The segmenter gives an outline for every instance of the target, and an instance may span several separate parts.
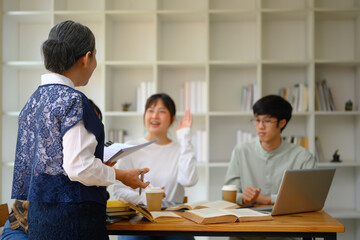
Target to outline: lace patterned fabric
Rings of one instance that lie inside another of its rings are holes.
[[[96,157],[102,159],[103,151],[104,134],[103,125],[96,115],[86,96],[80,92],[70,87],[59,84],[50,84],[40,86],[30,98],[19,115],[19,125],[15,159],[14,175],[13,179],[12,198],[32,201],[47,202],[80,202],[86,200],[94,200],[104,204],[106,201],[106,191],[104,187],[87,187],[78,182],[73,182],[67,177],[66,173],[62,167],[63,161],[63,153],[62,138],[68,129],[72,127],[80,121],[84,121],[85,127],[95,135],[99,143],[95,155]]]

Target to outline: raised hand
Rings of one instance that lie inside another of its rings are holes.
[[[183,119],[179,121],[178,128],[177,128],[178,130],[184,128],[191,128],[192,126],[192,114],[190,113],[190,109],[187,109],[185,112]]]

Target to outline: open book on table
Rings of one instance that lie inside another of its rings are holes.
[[[165,209],[168,210],[189,210],[205,208],[225,209],[234,209],[239,207],[240,206],[236,204],[228,201],[223,200],[211,201],[203,200],[205,201],[201,201],[192,203],[180,204],[182,205],[172,206]]]
[[[141,206],[125,200],[121,198],[118,200],[123,203],[128,205],[131,209],[135,210],[147,219],[152,222],[171,222],[184,221],[185,219],[177,214],[173,212],[167,211],[149,211],[145,208]]]
[[[197,223],[203,224],[218,223],[228,223],[235,222],[258,221],[271,220],[274,218],[269,214],[265,214],[248,208],[232,209],[225,209],[205,208],[201,208],[203,209],[198,209],[186,211],[182,213],[182,216]]]
[[[137,145],[132,145],[119,143],[115,143],[105,144],[104,151],[104,157],[103,161],[106,163],[111,163],[132,153],[155,142],[159,140],[158,139],[154,139],[154,140],[141,144]]]

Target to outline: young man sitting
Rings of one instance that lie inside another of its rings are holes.
[[[311,153],[304,148],[298,145],[289,143],[282,140],[281,133],[284,129],[290,120],[292,115],[292,109],[291,104],[279,96],[273,95],[269,95],[260,99],[253,105],[254,123],[258,138],[251,142],[238,145],[233,150],[230,164],[225,177],[225,185],[231,184],[237,186],[239,190],[237,194],[237,203],[247,205],[255,204],[266,205],[274,204],[276,200],[284,171],[288,169],[302,169],[315,167],[315,160]]]

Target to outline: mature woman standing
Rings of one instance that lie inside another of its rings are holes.
[[[30,201],[28,212],[29,239],[108,239],[105,225],[106,187],[118,180],[133,188],[146,187],[149,183],[142,183],[138,177],[141,171],[149,172],[147,168],[143,169],[119,170],[106,165],[102,162],[104,146],[104,127],[87,98],[83,93],[73,88],[79,86],[85,86],[97,65],[96,56],[95,39],[91,30],[82,24],[71,21],[66,21],[56,25],[51,29],[48,39],[42,45],[45,67],[51,72],[41,76],[41,84],[26,103],[19,116],[19,126],[16,151],[12,193],[12,198]]]

